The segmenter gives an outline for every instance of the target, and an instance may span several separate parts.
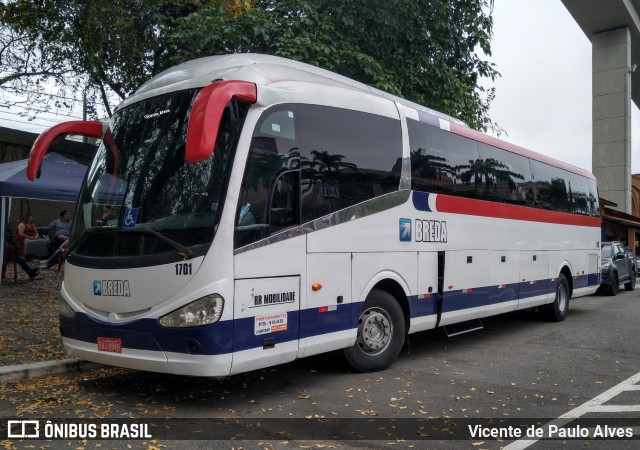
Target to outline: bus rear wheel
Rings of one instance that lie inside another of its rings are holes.
[[[560,274],[557,279],[556,286],[556,294],[553,303],[549,304],[543,306],[543,313],[546,318],[551,321],[558,322],[564,321],[568,313],[570,296],[570,289],[568,280],[564,274]]]
[[[372,290],[364,304],[363,311],[358,321],[357,338],[355,345],[344,350],[345,357],[350,365],[359,372],[371,372],[386,369],[393,363],[401,351],[404,341],[406,326],[403,311],[396,299],[386,291],[378,290]]]

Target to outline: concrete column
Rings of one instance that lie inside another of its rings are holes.
[[[594,175],[597,177],[600,196],[618,204],[618,210],[632,214],[631,163],[631,76],[629,72],[631,65],[631,39],[628,27],[593,35],[592,40],[593,98],[592,104],[593,134],[592,166]]]

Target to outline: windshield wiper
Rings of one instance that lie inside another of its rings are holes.
[[[132,229],[128,229],[120,228],[120,230],[125,230],[128,232],[135,232],[143,234],[149,233],[172,246],[177,250],[178,250],[178,254],[182,256],[184,260],[190,259],[193,254],[192,250],[171,239],[159,232],[152,229],[140,229],[136,228]]]
[[[144,228],[133,228],[111,227],[101,227],[99,228],[93,228],[86,231],[83,237],[92,234],[97,234],[105,232],[120,232],[138,234],[149,234],[168,244],[178,251],[178,254],[183,257],[183,261],[189,259],[193,256],[193,251],[179,243],[171,239],[159,232],[152,229]],[[69,253],[77,246],[76,244],[85,239],[78,239],[69,249]]]

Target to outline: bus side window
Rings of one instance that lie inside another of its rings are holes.
[[[581,176],[570,172],[567,172],[566,176],[568,184],[569,200],[569,204],[570,212],[583,215],[592,215],[593,203],[590,197],[588,182],[587,178]]]
[[[476,141],[442,130],[429,124],[409,119],[407,121],[411,151],[411,181],[413,190],[447,194],[471,198],[482,198],[485,180],[484,166],[479,154],[478,145]]]
[[[296,116],[292,105],[279,105],[266,111],[255,128],[244,171],[244,175],[236,211],[234,246],[238,248],[265,238],[271,234],[298,223],[299,197],[295,176],[299,177],[300,158],[298,148],[295,121]]]
[[[402,135],[400,121],[396,119],[358,111],[317,105],[300,105],[300,117],[299,121],[301,168],[301,205],[302,223],[308,222],[351,206],[399,190],[402,152]]]
[[[566,177],[566,172],[556,167],[535,160],[531,160],[531,168],[535,182],[536,198],[536,206],[539,208],[565,212],[569,212],[570,208],[569,189]]]
[[[588,195],[588,203],[590,210],[590,216],[600,217],[600,210],[599,199],[596,180],[591,179],[587,179]]]
[[[482,189],[483,197],[488,200],[509,203],[526,206],[534,206],[533,181],[528,158],[479,142],[480,157],[483,161],[483,169],[485,173],[484,185]]]

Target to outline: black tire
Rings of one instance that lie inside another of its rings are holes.
[[[570,288],[569,283],[564,274],[560,274],[557,279],[556,286],[556,291],[555,298],[553,302],[542,307],[542,311],[546,319],[556,322],[564,321],[568,313],[570,297]]]
[[[629,281],[623,285],[626,291],[633,291],[635,290],[636,280],[636,275],[635,271],[631,271],[630,274],[630,281]]]
[[[406,326],[403,312],[397,300],[388,292],[380,290],[373,290],[367,298],[358,322],[358,333],[355,345],[344,350],[344,354],[347,361],[358,372],[372,372],[386,369],[393,363],[401,351],[404,343]]]
[[[610,296],[616,296],[618,291],[619,285],[619,280],[617,275],[618,274],[614,272],[611,276],[611,280],[608,287],[606,293]]]

